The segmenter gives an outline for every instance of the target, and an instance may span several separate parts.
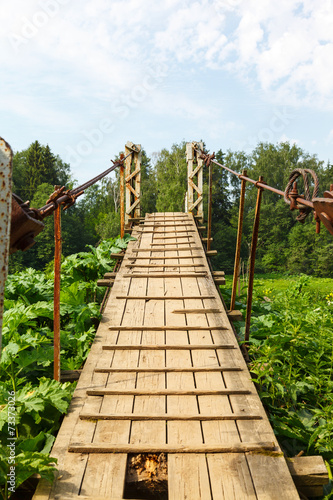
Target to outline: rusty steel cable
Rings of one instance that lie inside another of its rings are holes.
[[[260,188],[267,190],[284,197],[285,192],[276,188],[270,186],[260,181],[256,181],[233,170],[218,162],[214,159],[210,159],[211,162],[220,167],[226,170],[232,174],[237,176],[240,179],[253,184]],[[300,196],[297,196],[296,201],[302,205],[311,209],[315,208],[312,202],[313,201],[305,199]],[[207,159],[207,153],[206,153],[200,149],[195,145],[194,147],[204,161]]]
[[[65,191],[65,188],[63,187],[53,193],[47,202],[46,205],[37,210],[38,216],[43,219],[53,213],[59,205],[63,204],[65,205],[64,209],[66,209],[73,205],[78,197],[83,194],[86,189],[94,184],[116,169],[117,167],[121,166],[126,159],[128,157],[133,153],[131,152],[125,156],[122,153],[120,159],[115,162],[112,160],[113,165],[103,172],[92,179],[77,187],[71,190]]]

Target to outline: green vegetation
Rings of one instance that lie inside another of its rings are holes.
[[[53,380],[53,270],[43,272],[29,268],[21,272],[8,276],[4,306],[5,310],[3,320],[3,348],[0,366],[0,498],[7,499],[11,493],[7,480],[11,465],[15,463],[16,488],[33,474],[38,472],[44,478],[52,481],[54,468],[48,456],[63,415],[67,410],[75,385],[68,383],[62,384]],[[117,252],[126,247],[131,237],[127,235],[123,238],[104,240],[97,248],[89,246],[89,251],[71,255],[63,260],[62,266],[60,307],[61,319],[61,368],[69,370],[81,368],[88,354],[100,317],[99,307],[104,291],[97,287],[96,281],[107,271],[111,271],[115,263],[109,257],[111,252]],[[7,445],[15,446],[15,460],[11,460],[11,448]]]
[[[260,389],[261,396],[281,445],[287,454],[293,455],[303,450],[308,454],[321,454],[333,467],[333,350],[332,345],[333,323],[333,237],[323,228],[320,235],[316,234],[312,214],[302,226],[279,195],[265,191],[263,196],[256,265],[256,271],[263,274],[256,278],[250,344],[251,370]],[[9,498],[7,479],[9,450],[7,446],[11,394],[15,394],[16,422],[16,471],[17,485],[36,472],[49,479],[53,476],[53,467],[48,456],[62,416],[68,408],[73,386],[52,381],[52,338],[53,296],[52,263],[54,252],[53,221],[51,217],[45,220],[45,230],[36,238],[37,244],[27,252],[11,255],[7,285],[3,331],[4,346],[0,367],[0,497]],[[63,252],[61,306],[61,320],[62,370],[79,368],[87,356],[99,318],[98,304],[102,292],[96,288],[96,279],[112,268],[108,254],[126,246],[128,240],[111,240],[119,233],[119,172],[114,177],[103,180],[87,190],[84,197],[62,215]],[[238,173],[246,170],[249,177],[257,180],[261,174],[266,183],[281,190],[285,190],[291,171],[298,167],[316,170],[320,183],[320,197],[333,181],[333,165],[325,164],[296,145],[260,143],[251,153],[218,150],[216,160]],[[142,159],[141,214],[157,211],[183,211],[187,185],[187,169],[185,157],[185,141],[155,154],[151,160],[143,150]],[[13,191],[36,208],[43,206],[57,183],[70,188],[75,184],[68,166],[46,146],[35,141],[29,148],[15,154],[13,168]],[[240,180],[214,164],[213,171],[213,246],[220,252],[213,260],[214,267],[232,273],[237,230]],[[248,184],[246,194],[241,255],[244,275],[248,261],[257,188]],[[243,292],[236,306],[244,310],[246,297]],[[226,299],[230,296],[229,280],[223,292]],[[240,337],[244,332],[244,323],[237,326]],[[204,193],[207,192],[207,171],[204,175]]]
[[[317,279],[304,275],[298,276],[267,276],[256,276],[250,337],[250,369],[259,388],[260,395],[280,444],[287,456],[294,456],[303,450],[307,455],[319,454],[323,456],[329,466],[333,469],[333,283],[333,279]],[[231,283],[230,277],[225,287],[221,287],[225,300],[230,301],[231,291],[229,287]],[[246,291],[238,299],[237,307],[245,311]],[[236,325],[240,338],[244,338],[244,323],[239,321]]]

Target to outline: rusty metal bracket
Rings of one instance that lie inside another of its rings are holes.
[[[313,198],[312,202],[313,202],[315,213],[315,219],[321,221],[329,232],[333,235],[333,184],[330,185],[330,191],[324,191],[324,198]]]
[[[28,202],[24,203],[17,195],[13,194],[12,197],[12,211],[11,222],[10,245],[10,252],[11,254],[19,250],[24,251],[32,247],[35,242],[34,238],[44,229],[44,225],[39,215],[38,211],[29,207]]]

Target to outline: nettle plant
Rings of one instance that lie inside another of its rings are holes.
[[[11,466],[15,468],[15,488],[19,487],[23,482],[36,473],[52,482],[54,475],[56,460],[48,457],[63,416],[67,411],[76,384],[68,383],[62,384],[53,380],[53,285],[52,264],[49,264],[45,273],[30,269],[8,276],[4,306],[5,310],[3,318],[3,348],[0,363],[0,498],[7,499],[12,495],[8,481]],[[61,369],[77,369],[81,368],[89,352],[100,318],[99,305],[103,292],[97,287],[96,280],[113,268],[115,262],[110,259],[110,253],[117,253],[126,247],[132,236],[126,235],[124,239],[119,238],[102,241],[97,248],[89,246],[89,251],[69,256],[62,263],[60,310],[61,318]],[[10,435],[12,424],[13,397],[15,400],[15,436]],[[10,437],[15,437],[15,460],[12,464],[9,444],[13,442]]]

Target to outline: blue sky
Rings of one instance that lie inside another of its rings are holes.
[[[166,0],[154,3],[149,0],[12,0],[3,4],[0,11],[1,117],[1,134],[16,151],[23,149],[36,139],[70,163],[74,178],[81,183],[109,166],[111,158],[121,151],[128,140],[142,145],[149,155],[182,141],[204,140],[209,150],[226,149],[251,151],[259,141],[292,141],[324,162],[333,161],[333,29],[333,0],[282,0],[275,2],[268,0]]]

